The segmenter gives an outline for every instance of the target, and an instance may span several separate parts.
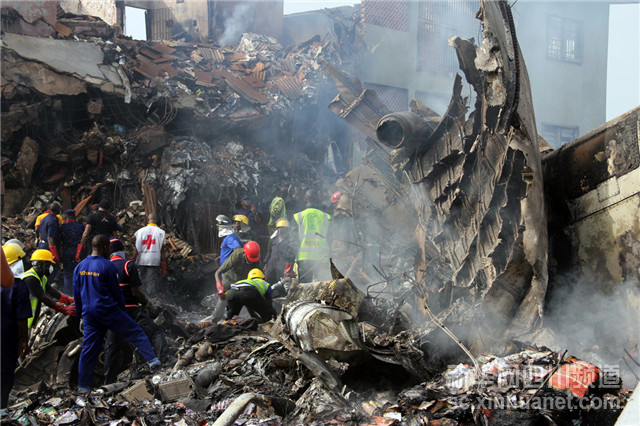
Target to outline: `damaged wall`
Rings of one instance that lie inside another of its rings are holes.
[[[640,164],[640,106],[545,156],[543,162],[545,173],[545,190],[549,205],[552,253],[557,273],[561,274],[568,271],[601,283],[639,282],[640,276]]]

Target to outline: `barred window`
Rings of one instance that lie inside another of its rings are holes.
[[[447,2],[428,0],[419,0],[419,12],[417,42],[417,71],[438,74],[450,74],[456,72],[458,68],[458,63],[455,49],[448,45],[448,40],[454,36],[469,38],[479,37],[479,21],[474,18],[478,7],[477,1],[463,0],[454,0]]]
[[[376,25],[398,31],[408,31],[408,12],[409,0],[364,0],[362,3],[362,14],[364,23]]]
[[[583,26],[581,21],[574,20],[552,15],[549,15],[548,19],[547,36],[547,58],[554,59],[579,64],[581,64],[583,59]]]
[[[567,143],[575,139],[579,136],[579,128],[572,126],[562,126],[543,123],[542,126],[542,135],[545,140],[554,148],[558,148]]]

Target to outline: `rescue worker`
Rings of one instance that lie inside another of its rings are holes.
[[[290,235],[290,223],[285,219],[279,219],[276,223],[276,230],[272,235],[269,250],[264,260],[265,268],[265,274],[267,282],[275,283],[285,276],[290,277],[296,276],[293,270],[293,265],[296,255],[296,247]]]
[[[232,284],[230,289],[227,293],[227,309],[225,319],[228,320],[234,316],[239,314],[243,306],[246,306],[248,311],[255,317],[254,312],[259,315],[258,320],[263,323],[276,317],[276,312],[272,304],[272,292],[269,283],[265,281],[265,277],[263,273],[260,269],[254,268],[248,274],[247,279],[242,280]]]
[[[249,221],[247,217],[243,215],[235,215],[233,218],[233,233],[225,237],[221,246],[220,257],[220,266],[226,261],[233,251],[239,247],[243,247],[245,243],[242,239],[241,234],[246,237],[246,234],[249,230]]]
[[[33,252],[31,258],[32,268],[25,272],[22,279],[29,289],[30,293],[30,299],[33,316],[28,321],[28,328],[31,328],[39,316],[43,304],[58,312],[72,316],[76,316],[76,311],[74,305],[74,298],[66,295],[51,286],[48,278],[53,270],[54,261],[50,251],[43,249],[38,249]]]
[[[277,225],[278,220],[287,218],[285,200],[283,199],[287,196],[288,190],[286,186],[281,186],[275,193],[270,205],[269,211],[270,217],[268,224],[268,230],[271,235],[274,232]]]
[[[4,249],[1,254],[1,276],[0,274],[1,280],[1,288],[11,288],[13,285],[14,275],[6,258]]]
[[[55,202],[50,204],[49,209],[50,212],[42,219],[39,225],[40,239],[37,246],[38,249],[48,249],[52,254],[53,260],[57,265],[60,261],[60,256],[57,248],[59,240],[59,229],[60,225],[58,217],[60,212],[60,206]]]
[[[212,315],[215,321],[222,317],[223,311],[226,305],[224,301],[226,296],[226,291],[230,289],[232,284],[245,278],[251,269],[258,268],[260,259],[260,247],[258,243],[254,241],[248,241],[241,249],[235,250],[223,264],[216,270],[215,275],[217,294],[220,300],[216,306]]]
[[[18,358],[26,354],[28,349],[28,318],[32,317],[32,312],[29,300],[29,290],[21,279],[16,278],[11,288],[1,288],[1,324],[0,347],[1,355],[0,406],[3,418],[8,404],[9,395],[13,385]]]
[[[64,212],[66,219],[65,223],[60,228],[60,241],[62,253],[62,262],[64,283],[63,287],[65,294],[73,294],[73,272],[77,263],[75,257],[77,247],[81,242],[85,227],[84,225],[76,221],[75,209],[69,209]]]
[[[320,209],[318,194],[314,189],[310,189],[305,193],[304,200],[306,209],[293,215],[297,225],[299,245],[297,257],[298,271],[299,282],[310,282],[314,280],[323,280],[330,279],[330,269],[328,265],[329,257],[329,249],[330,245],[328,239],[331,216]]]
[[[171,362],[171,355],[164,331],[153,321],[148,312],[155,312],[154,307],[141,289],[142,283],[138,274],[137,264],[130,260],[126,260],[124,244],[118,239],[113,237],[110,242],[110,260],[117,267],[120,287],[124,298],[125,311],[142,329],[151,343],[154,350],[161,362]],[[123,341],[113,331],[108,331],[106,336],[105,351],[105,383],[112,383],[117,380],[117,376],[123,369]]]
[[[150,213],[147,226],[141,228],[135,232],[135,245],[133,254],[131,260],[137,262],[140,277],[146,289],[151,292],[159,291],[161,287],[162,279],[167,273],[167,267],[166,256],[164,247],[165,239],[165,231],[160,228],[157,224],[157,217],[155,213]]]
[[[247,276],[250,270],[258,267],[260,259],[260,248],[257,242],[253,241],[248,241],[244,246],[242,250],[235,250],[224,263],[216,270],[215,275],[217,292],[219,299],[225,299],[225,292],[229,289],[231,285]]]
[[[87,218],[87,221],[84,232],[82,236],[81,241],[76,250],[76,262],[80,262],[83,255],[84,247],[87,242],[91,243],[96,235],[106,235],[108,238],[114,235],[120,228],[115,217],[108,212],[111,206],[109,200],[102,200],[99,205],[98,210],[89,214]]]
[[[257,211],[255,204],[252,204],[250,196],[246,194],[241,197],[241,207],[236,210],[235,214],[240,215],[247,216],[251,230],[251,239],[256,240],[259,235],[259,230],[260,218]]]
[[[45,210],[42,214],[38,215],[35,221],[34,227],[36,234],[36,245],[38,244],[40,237],[40,228],[41,222],[45,217],[51,213],[50,208],[49,210]],[[62,225],[64,221],[63,222],[63,217],[59,214],[57,214],[58,221],[59,225]]]
[[[92,385],[93,374],[98,356],[101,351],[106,332],[111,329],[120,337],[127,341],[134,343],[138,350],[147,361],[151,370],[160,367],[161,363],[155,354],[149,340],[140,327],[133,319],[124,312],[125,301],[119,283],[118,270],[114,264],[108,260],[110,245],[109,238],[105,235],[97,235],[92,241],[92,254],[77,265],[74,272],[73,284],[76,310],[84,322],[82,350],[79,361],[78,372],[78,391],[83,392],[90,392]]]
[[[15,278],[20,278],[24,275],[25,269],[25,265],[23,260],[25,253],[19,244],[7,242],[2,246],[4,254],[11,270],[13,273]]]

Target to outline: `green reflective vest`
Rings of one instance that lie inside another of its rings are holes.
[[[327,237],[328,230],[331,217],[330,215],[314,208],[308,208],[303,211],[295,214],[294,217],[298,225],[298,233],[300,244],[297,260],[305,260],[328,261],[329,257],[329,247]]]
[[[263,297],[264,297],[269,287],[269,283],[261,279],[257,278],[255,279],[249,279],[240,281],[234,284],[236,285],[245,284],[249,284],[256,288]]]
[[[24,281],[27,277],[32,276],[39,281],[44,292],[46,292],[47,276],[40,278],[33,268],[24,273],[22,280]],[[31,328],[35,317],[38,305],[40,301],[32,295],[30,293],[30,301],[32,312],[32,316],[28,320],[28,328]]]

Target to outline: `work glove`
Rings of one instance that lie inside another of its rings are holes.
[[[162,262],[161,263],[162,277],[166,277],[167,273],[167,263],[168,262],[164,261]]]
[[[219,299],[223,300],[226,298],[224,286],[223,287],[222,281],[218,280],[217,282],[216,280],[217,294],[219,298]]]
[[[76,262],[78,262],[79,263],[81,259],[81,254],[83,247],[83,245],[82,244],[78,244],[75,258]]]
[[[294,269],[294,264],[292,263],[286,263],[285,272],[286,277],[295,278],[296,275]]]
[[[63,304],[74,304],[74,298],[61,293],[59,300],[56,302]]]
[[[76,310],[74,305],[65,305],[58,303],[56,303],[54,310],[61,313],[75,317],[76,315]]]
[[[49,250],[52,254],[53,259],[55,263],[59,263],[60,262],[60,258],[58,254],[57,248],[54,244],[54,246],[49,246]]]

